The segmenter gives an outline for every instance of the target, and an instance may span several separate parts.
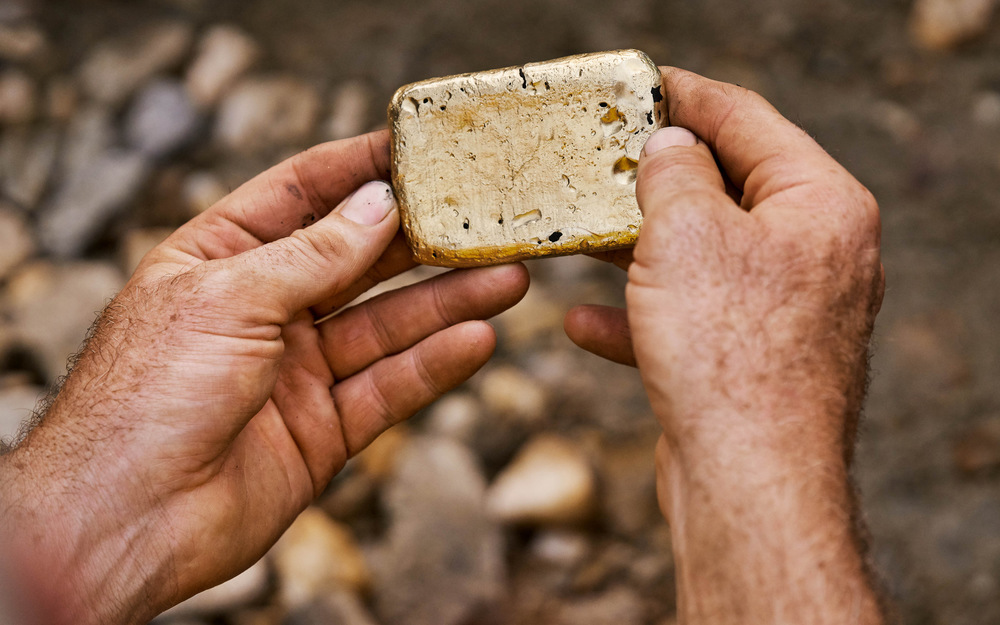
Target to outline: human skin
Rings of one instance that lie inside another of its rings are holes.
[[[99,318],[69,377],[38,426],[0,464],[0,540],[17,540],[2,546],[44,623],[142,623],[181,600],[231,577],[257,561],[350,458],[383,432],[469,377],[489,358],[496,344],[492,327],[483,321],[517,302],[527,289],[527,274],[521,264],[451,273],[369,300],[317,325],[314,320],[342,307],[371,286],[414,266],[398,228],[396,204],[388,184],[373,181],[388,177],[388,134],[384,132],[316,147],[265,172],[180,229],[143,259],[135,274]]]
[[[664,432],[656,448],[657,491],[661,508],[670,523],[677,568],[678,623],[780,623],[882,623],[883,617],[863,553],[856,500],[848,479],[855,431],[865,388],[869,337],[884,292],[878,207],[870,193],[805,134],[754,93],[675,69],[663,68],[671,127],[651,136],[638,165],[637,194],[645,223],[634,252],[608,258],[628,270],[627,311],[589,305],[572,310],[565,321],[567,334],[582,347],[621,363],[637,364],[653,410]]]

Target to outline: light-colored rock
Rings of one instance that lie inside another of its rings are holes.
[[[293,145],[307,142],[315,125],[320,106],[319,96],[311,86],[297,79],[283,76],[247,78],[238,83],[222,102],[217,116],[215,136],[223,146],[235,152],[260,152],[287,145]]]
[[[913,6],[911,17],[911,31],[917,43],[923,47],[933,50],[947,50],[983,34],[989,27],[997,0],[916,0]]]
[[[597,491],[595,477],[585,452],[574,441],[553,435],[541,435],[528,443],[496,478],[488,493],[488,509],[494,517],[507,523],[548,524],[563,524],[579,522],[591,516],[595,508]]]
[[[473,396],[467,393],[453,392],[444,396],[429,408],[426,423],[427,431],[468,443],[472,440],[481,421],[482,408]]]
[[[145,228],[131,230],[125,233],[121,241],[119,255],[122,261],[123,272],[127,275],[132,274],[138,266],[143,257],[150,251],[166,239],[174,230],[170,228]]]
[[[917,116],[907,108],[897,103],[886,100],[881,100],[874,103],[871,108],[872,119],[875,124],[887,132],[896,140],[902,143],[913,141],[921,132],[921,123]]]
[[[371,582],[369,570],[363,555],[348,528],[334,521],[318,508],[310,507],[305,510],[285,533],[270,552],[279,580],[279,592],[284,606],[291,608],[338,590],[346,590],[359,593],[367,590]]]
[[[60,141],[59,132],[53,127],[43,127],[36,130],[26,127],[9,129],[0,139],[0,186],[7,197],[29,211],[36,207],[48,185],[53,168],[58,156]]]
[[[171,625],[178,625],[178,619],[205,617],[222,614],[244,605],[257,601],[267,593],[269,588],[269,570],[265,559],[261,559],[239,575],[219,585],[204,591],[171,608],[156,619],[152,623],[171,623]]]
[[[129,111],[125,121],[125,135],[130,144],[144,154],[151,157],[162,157],[168,155],[192,140],[195,136],[201,123],[201,117],[190,100],[187,92],[181,84],[170,80],[157,80],[145,87],[138,95]]]
[[[34,251],[35,246],[29,226],[22,215],[0,201],[0,279],[5,279],[14,268],[31,256]]]
[[[182,194],[188,209],[188,214],[193,217],[205,211],[228,194],[229,190],[215,174],[207,171],[194,171],[185,178],[182,187]]]
[[[1000,126],[1000,93],[993,91],[985,91],[977,95],[974,99],[971,112],[973,121],[982,126],[987,127],[995,127]]]
[[[55,380],[66,372],[67,359],[78,351],[89,328],[108,302],[124,284],[124,277],[114,265],[101,262],[82,262],[64,265],[56,265],[45,262],[35,262],[23,266],[11,276],[5,292],[6,312],[10,319],[12,339],[36,353],[50,382]]]
[[[56,194],[51,203],[39,218],[38,231],[41,246],[56,257],[65,258],[76,256],[86,249],[106,223],[132,200],[149,175],[151,165],[142,153],[119,150],[110,150],[99,155],[77,172],[73,172]]]
[[[88,167],[99,155],[109,150],[118,139],[113,115],[110,110],[102,106],[88,106],[73,116],[67,129],[63,148],[60,153],[59,164],[64,177],[72,177]]]
[[[0,125],[11,125],[28,123],[33,120],[36,115],[37,103],[37,88],[33,80],[25,73],[16,69],[8,69],[0,73]]]
[[[185,80],[185,86],[192,100],[199,106],[207,108],[215,105],[226,90],[260,58],[261,50],[254,40],[245,32],[233,25],[223,24],[214,26],[206,32],[200,40],[195,58],[187,72]]]
[[[541,561],[552,565],[567,568],[574,567],[583,561],[590,552],[590,544],[586,536],[579,532],[561,529],[551,529],[541,531],[535,536],[530,546],[532,554]]]
[[[193,33],[191,25],[181,21],[165,21],[130,30],[123,36],[101,43],[83,62],[79,75],[82,86],[89,96],[101,102],[115,106],[120,105],[151,77],[178,65],[187,53],[192,43]]]
[[[27,23],[7,23],[0,18],[0,59],[16,62],[26,62],[39,56],[48,47],[44,32],[35,25]]]
[[[389,115],[393,146],[393,183],[399,200],[402,223],[416,258],[423,264],[450,266],[493,264],[543,255],[559,255],[629,247],[635,242],[642,219],[635,197],[635,179],[639,155],[648,137],[666,122],[659,69],[640,51],[630,50],[583,55],[499,70],[429,80],[401,87],[391,101]]]
[[[545,390],[539,383],[516,368],[508,366],[501,366],[490,369],[483,374],[480,380],[479,392],[485,407],[493,413],[526,423],[531,424],[540,422],[545,416],[547,399]]]
[[[326,134],[328,139],[337,140],[356,136],[365,132],[369,124],[369,113],[372,103],[372,94],[370,88],[362,82],[356,81],[350,81],[339,86],[334,92],[331,98],[331,113],[326,125]]]
[[[439,437],[419,437],[410,442],[400,459],[395,477],[384,491],[389,527],[385,544],[373,553],[375,611],[381,622],[397,625],[458,625],[485,621],[484,615],[495,609],[504,587],[505,572],[502,536],[499,526],[486,515],[484,507],[485,480],[475,457],[467,448],[453,440]]]
[[[11,441],[16,438],[22,425],[31,418],[34,409],[46,391],[42,388],[35,386],[17,386],[10,388],[0,389],[0,441]]]

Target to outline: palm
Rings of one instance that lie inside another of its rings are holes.
[[[111,483],[104,488],[129,492],[110,501],[132,514],[151,519],[173,565],[176,588],[168,592],[172,603],[235,574],[259,558],[346,462],[388,427],[409,416],[473,374],[490,357],[496,341],[491,327],[481,321],[516,303],[527,288],[527,273],[520,265],[448,273],[345,309],[349,302],[375,284],[414,266],[393,212],[372,226],[353,222],[333,208],[363,182],[386,175],[387,136],[383,133],[312,150],[257,177],[178,231],[147,256],[109,310],[128,312],[125,321],[111,314],[105,334],[94,339],[124,347],[107,368],[99,344],[92,345],[64,393],[89,392],[97,376],[101,385],[125,389],[118,403],[128,407],[130,429],[108,443],[107,458],[123,455],[143,472],[124,488]],[[334,310],[342,313],[317,325],[314,320]],[[314,224],[292,233],[303,222]]]

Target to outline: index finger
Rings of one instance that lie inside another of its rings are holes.
[[[854,179],[805,132],[784,117],[762,97],[751,91],[735,85],[714,81],[677,68],[661,67],[668,103],[669,124],[687,128],[708,144],[731,181],[743,191],[742,208],[748,210],[781,192],[811,183],[827,185]]]

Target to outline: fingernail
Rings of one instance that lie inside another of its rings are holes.
[[[699,140],[691,131],[685,128],[671,126],[656,131],[648,138],[643,149],[646,155],[650,155],[660,150],[668,147],[681,146],[688,147],[696,145]]]
[[[396,207],[396,201],[391,187],[383,181],[374,181],[365,184],[349,197],[339,211],[340,215],[356,223],[371,226],[379,223]]]

